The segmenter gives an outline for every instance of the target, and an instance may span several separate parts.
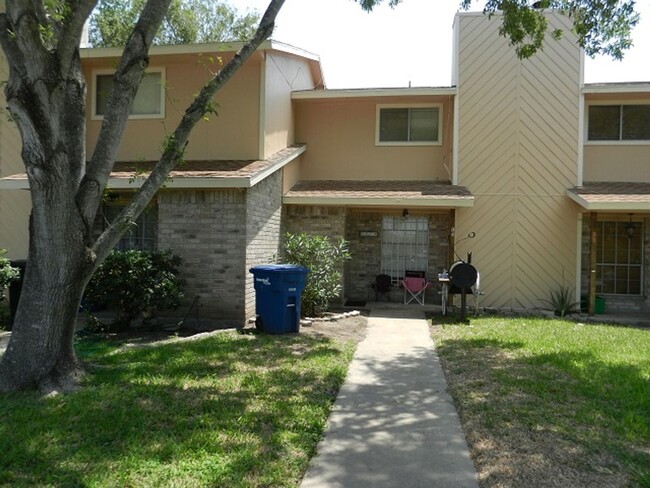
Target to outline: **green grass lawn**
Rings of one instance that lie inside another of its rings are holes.
[[[469,325],[453,324],[437,325],[434,318],[434,339],[448,378],[451,393],[459,409],[482,486],[650,486],[650,330],[598,325],[585,325],[567,321],[530,318],[476,318]]]
[[[344,379],[355,345],[301,334],[288,336],[240,335],[233,332],[220,334],[203,340],[131,350],[119,350],[112,344],[82,340],[78,348],[82,357],[97,365],[83,389],[77,393],[43,398],[31,393],[0,396],[0,486],[83,486],[92,487],[157,486],[194,487],[198,486],[243,487],[295,486],[305,471],[323,430],[331,405]]]

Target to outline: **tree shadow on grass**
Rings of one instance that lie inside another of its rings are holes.
[[[571,486],[650,486],[650,382],[647,371],[640,366],[607,362],[589,352],[564,351],[558,346],[556,351],[543,353],[526,350],[516,341],[480,338],[445,339],[437,348],[444,364],[452,395],[458,405],[476,460],[493,464],[485,467],[487,476],[481,481],[486,487],[503,483],[502,475],[514,485],[538,486],[558,485]]]
[[[0,484],[15,486],[54,485],[58,486],[155,485],[175,484],[191,486],[259,486],[280,485],[299,478],[315,448],[333,399],[343,381],[350,352],[343,353],[326,340],[317,340],[302,336],[237,336],[233,334],[213,337],[205,340],[107,354],[95,353],[92,358],[100,364],[82,391],[64,396],[41,398],[31,393],[0,396]]]

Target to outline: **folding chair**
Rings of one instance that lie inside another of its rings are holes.
[[[426,281],[426,279],[422,277],[411,277],[407,276],[402,280],[402,285],[404,289],[404,304],[408,304],[414,301],[424,306],[425,295],[426,289],[432,286],[432,283]]]

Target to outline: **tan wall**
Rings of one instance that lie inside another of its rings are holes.
[[[294,121],[291,98],[291,91],[311,89],[315,86],[310,69],[309,63],[304,59],[292,56],[267,51],[265,64],[264,113],[263,117],[265,137],[264,147],[261,156],[265,158],[294,143]]]
[[[584,152],[584,181],[612,181],[635,182],[650,182],[650,145],[638,145],[585,145]]]
[[[458,51],[459,119],[459,184],[467,186],[476,198],[474,208],[457,210],[456,239],[475,231],[476,237],[458,244],[457,253],[463,257],[467,251],[473,251],[473,262],[481,274],[481,287],[486,293],[482,305],[503,308],[527,308],[543,306],[541,300],[560,284],[576,285],[578,208],[565,195],[566,188],[575,186],[577,171],[580,86],[580,53],[567,20],[558,16],[551,17],[551,28],[560,27],[566,32],[562,41],[547,41],[543,51],[530,60],[518,61],[513,48],[498,35],[499,17],[488,18],[477,13],[457,16],[456,29],[460,29]]]
[[[254,55],[215,97],[218,115],[209,115],[209,121],[200,121],[192,132],[185,155],[188,160],[223,159],[257,159],[259,152],[259,114],[261,59],[260,55]],[[155,160],[160,156],[162,143],[165,135],[173,132],[186,108],[210,75],[209,71],[216,71],[220,68],[219,57],[226,63],[227,58],[214,54],[212,63],[209,55],[187,55],[151,56],[150,68],[166,67],[166,102],[164,119],[128,120],[127,129],[117,155],[117,160]],[[84,60],[84,71],[88,84],[88,156],[92,154],[102,121],[91,120],[90,108],[93,94],[92,69],[109,69],[115,66],[117,60],[113,59]]]
[[[1,190],[0,195],[0,248],[7,249],[9,258],[20,259],[27,257],[29,237],[28,228],[29,215],[31,211],[31,198],[28,190]],[[6,108],[7,104],[5,99],[4,90],[0,90],[0,149],[0,177],[25,172],[21,154],[21,138],[15,124],[9,120],[9,114]],[[8,78],[8,68],[4,54],[0,50],[0,80],[3,85]]]
[[[590,143],[585,140],[584,153],[584,164],[583,177],[584,181],[613,181],[650,182],[650,144],[626,143]],[[634,94],[621,94],[589,94],[585,96],[586,108],[591,104],[624,103],[629,104],[650,102],[650,93]],[[587,110],[585,110],[585,133],[587,128]]]
[[[296,140],[308,144],[301,169],[301,179],[308,180],[328,179],[341,180],[351,179],[368,180],[450,180],[451,176],[447,168],[451,168],[451,143],[453,108],[450,97],[386,97],[376,98],[304,100],[293,101],[296,118]],[[377,104],[442,103],[442,146],[375,146],[375,140]]]
[[[283,194],[293,187],[300,179],[301,172],[300,171],[302,160],[304,156],[302,155],[286,165],[283,169],[283,186],[282,190]]]

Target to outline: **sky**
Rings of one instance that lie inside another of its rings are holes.
[[[447,86],[451,85],[452,23],[461,0],[405,0],[393,10],[384,4],[367,14],[352,0],[286,0],[277,20],[273,39],[304,49],[320,56],[327,87],[331,89],[341,88],[431,86]],[[633,33],[634,47],[627,52],[622,62],[600,57],[593,59],[587,58],[585,65],[585,82],[650,81],[650,0],[642,0],[636,4],[642,18]],[[268,0],[228,0],[240,10],[255,9],[262,12],[268,4]],[[483,2],[476,2],[473,11],[482,8]]]

